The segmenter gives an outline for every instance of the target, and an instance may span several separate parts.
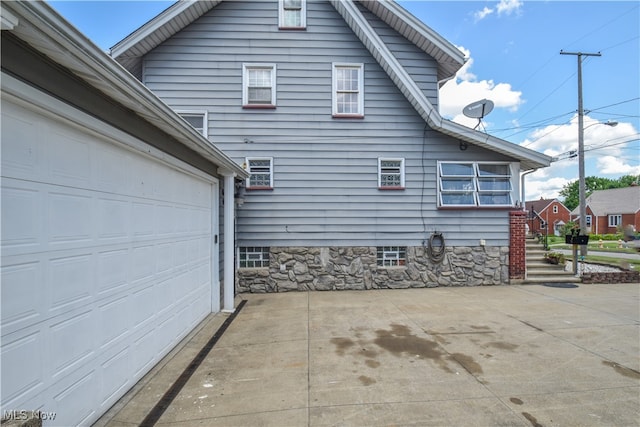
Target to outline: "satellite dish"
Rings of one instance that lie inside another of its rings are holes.
[[[474,102],[468,105],[463,108],[463,113],[466,117],[478,119],[478,123],[474,129],[476,129],[480,124],[483,118],[489,114],[494,108],[494,103],[490,100],[485,99],[478,101]]]

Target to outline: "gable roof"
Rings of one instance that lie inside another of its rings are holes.
[[[7,30],[53,61],[61,65],[115,102],[134,112],[140,117],[219,167],[223,173],[232,173],[244,179],[248,176],[247,172],[178,115],[145,86],[71,25],[45,2],[19,2],[2,2],[2,31]]]
[[[546,199],[540,198],[542,199],[531,201],[525,201],[525,207],[528,212],[532,207],[535,212],[540,213],[549,207],[552,203],[557,202],[563,206],[565,206],[557,199]],[[564,208],[568,211],[566,207]]]
[[[141,75],[142,59],[144,55],[203,15],[224,0],[182,0],[178,1],[112,47],[111,54],[114,58],[139,78]],[[438,65],[438,80],[443,82],[455,75],[465,62],[464,56],[461,51],[419,20],[397,5],[386,0],[358,0],[389,25],[404,36],[437,61]]]
[[[496,137],[475,130],[443,118],[360,11],[354,1],[346,0],[329,0],[333,6],[418,113],[432,129],[460,140],[521,161],[521,170],[529,170],[550,166],[551,157]],[[110,49],[111,55],[126,68],[139,77],[141,72],[142,56],[181,30],[220,3],[223,0],[204,0],[202,1],[179,1],[148,22]],[[453,77],[464,63],[464,56],[457,48],[393,1],[394,0],[356,0],[438,62],[438,79],[442,81]]]
[[[591,210],[595,216],[603,216],[613,214],[633,214],[640,211],[640,186],[633,185],[628,187],[594,191],[586,200],[586,204]],[[579,207],[571,211],[571,215],[579,215]]]

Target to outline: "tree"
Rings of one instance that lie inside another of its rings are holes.
[[[634,183],[640,183],[640,175],[626,175],[617,179],[613,179],[597,177],[585,177],[585,197],[588,197],[593,191],[627,187]],[[575,180],[565,185],[559,193],[560,197],[564,199],[563,203],[570,211],[579,206],[579,181]]]

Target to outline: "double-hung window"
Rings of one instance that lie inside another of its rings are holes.
[[[177,114],[181,116],[185,120],[194,128],[200,133],[207,138],[207,113],[200,111],[177,111]]]
[[[332,110],[334,117],[360,118],[364,117],[364,64],[358,64],[333,63],[333,76],[332,87],[333,91],[332,102],[333,103]]]
[[[247,183],[246,188],[253,190],[269,190],[273,188],[273,158],[247,158],[246,163],[247,169],[250,174],[249,178],[247,178]]]
[[[511,169],[509,163],[477,162],[439,162],[438,171],[439,205],[444,207],[448,206],[457,207],[504,207],[512,205],[512,198]]]
[[[269,267],[269,257],[270,247],[239,247],[239,253],[238,260],[240,268],[252,268]]]
[[[377,247],[377,265],[380,267],[385,267],[404,266],[406,263],[406,247],[396,246],[383,246],[381,247]]]
[[[243,64],[243,108],[275,108],[276,104],[276,64]]]
[[[405,185],[404,164],[404,159],[400,158],[378,158],[378,187],[382,190],[389,190],[404,189]]]
[[[302,29],[306,28],[306,0],[279,0],[279,29]]]
[[[617,227],[621,225],[622,223],[622,215],[620,214],[611,214],[613,215],[608,215],[608,226],[611,227]]]

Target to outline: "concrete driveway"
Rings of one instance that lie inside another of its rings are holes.
[[[139,425],[146,416],[149,425],[182,426],[471,426],[640,426],[640,283],[559,288],[536,285],[493,287],[324,292],[241,295],[247,301],[219,340],[181,388],[165,401],[165,405],[150,422],[148,414],[225,319],[222,315],[213,316],[102,419],[97,425],[122,426]]]

